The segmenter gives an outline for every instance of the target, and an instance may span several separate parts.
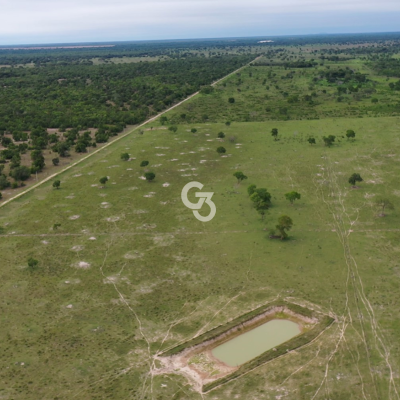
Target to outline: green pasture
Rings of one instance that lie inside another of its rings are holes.
[[[194,98],[169,114],[172,123],[197,122],[224,122],[228,121],[243,122],[259,122],[275,120],[305,120],[343,117],[362,118],[399,115],[400,109],[398,93],[389,89],[389,83],[397,80],[376,75],[362,63],[360,59],[339,62],[327,62],[314,68],[286,68],[282,66],[258,66],[256,61],[253,66],[247,67],[237,74],[230,76],[217,86],[212,94],[203,94]],[[338,83],[330,83],[325,79],[319,79],[324,72],[347,68],[352,71],[366,74],[368,80],[360,85],[359,89],[355,92],[339,95],[338,90],[340,86],[357,86],[358,82]],[[264,57],[259,62],[269,61]],[[230,97],[234,99],[234,103],[229,102]]]
[[[234,114],[224,102],[214,110],[219,123],[179,123],[176,135],[154,122],[152,130],[129,135],[60,176],[61,188],[57,190],[47,183],[0,209],[0,277],[0,398],[7,399],[233,399],[327,399],[395,399],[399,384],[400,353],[399,228],[400,164],[399,117],[246,122],[234,122],[228,127],[224,122]],[[333,315],[334,324],[310,345],[292,352],[202,396],[193,390],[188,380],[180,375],[154,375],[153,356],[271,301],[285,300]],[[182,186],[195,179],[205,185],[202,191],[211,191],[218,211],[209,223],[199,222],[180,200]],[[272,206],[263,220],[253,207],[245,189],[252,183],[272,193]],[[269,239],[269,231],[285,213],[295,222],[287,241]],[[258,97],[262,93],[255,81],[265,70],[257,67],[241,73],[246,85],[254,85]],[[396,208],[380,218],[373,201],[380,196],[389,198]],[[153,183],[140,179],[146,170],[138,165],[145,159],[151,162],[146,169],[157,174]],[[197,109],[205,100],[196,98],[169,114],[183,114],[191,104]],[[302,196],[292,207],[283,195],[295,189]],[[347,180],[354,171],[365,179],[353,190]],[[207,97],[210,118],[216,96],[227,99],[230,93],[218,93]],[[323,146],[322,137],[332,134],[338,138],[331,148]],[[232,173],[240,170],[249,178],[238,185]],[[348,128],[356,132],[355,142],[343,138]],[[228,79],[226,90],[236,91],[235,77]],[[30,256],[40,262],[35,270],[27,267]],[[128,151],[132,161],[122,162],[119,155]],[[110,176],[105,188],[100,188],[99,178]],[[220,146],[226,147],[226,158],[215,151]],[[276,142],[271,135],[272,127],[280,131]],[[316,137],[316,146],[307,142],[308,136]],[[221,130],[227,134],[223,140],[216,139]]]

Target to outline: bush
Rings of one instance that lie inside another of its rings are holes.
[[[17,181],[24,181],[28,179],[31,175],[31,171],[29,167],[25,166],[20,166],[15,168],[10,172],[10,176]]]

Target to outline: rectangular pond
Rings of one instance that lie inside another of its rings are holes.
[[[301,333],[299,325],[293,321],[281,319],[275,319],[261,325],[234,338],[214,348],[211,352],[214,357],[231,367],[235,367],[243,364],[260,355],[266,351],[271,349],[287,341]]]

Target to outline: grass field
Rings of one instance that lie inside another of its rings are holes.
[[[0,209],[1,292],[0,309],[0,397],[6,399],[202,399],[276,399],[278,395],[288,399],[398,399],[399,381],[399,243],[399,117],[383,117],[236,123],[209,123],[179,124],[177,134],[155,127],[143,135],[130,135],[60,176],[61,190],[54,190],[49,182]],[[153,376],[155,354],[266,303],[281,299],[330,313],[338,320],[319,339],[205,395],[194,392],[186,378],[176,375]],[[205,191],[213,191],[217,215],[210,223],[199,223],[179,198],[183,186],[194,179],[204,184]],[[272,206],[263,222],[249,201],[246,188],[253,183],[272,192]],[[268,231],[284,213],[295,221],[288,241],[268,240]],[[357,131],[354,143],[343,139],[331,148],[322,146],[321,136],[331,134],[343,136],[348,128]],[[379,196],[388,197],[397,208],[381,219],[372,201]],[[157,174],[152,184],[140,179],[145,169],[138,167],[141,160],[150,160],[149,170]],[[358,189],[352,189],[346,180],[355,171],[364,178]],[[283,195],[293,189],[303,197],[291,207]],[[239,169],[249,178],[238,186],[232,174]],[[26,267],[29,256],[39,261],[38,269],[31,271]],[[216,138],[219,131],[236,138],[234,143]],[[222,144],[227,150],[226,158],[218,155],[215,149]],[[134,160],[124,163],[119,156],[127,151]],[[269,131],[278,127],[280,140],[274,141]],[[105,188],[100,188],[99,180],[103,176],[111,177]],[[318,140],[315,147],[306,142],[310,134]],[[189,130],[194,127],[198,130],[194,136]]]

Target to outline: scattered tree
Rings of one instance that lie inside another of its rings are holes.
[[[383,217],[387,214],[384,213],[385,209],[389,210],[393,210],[394,208],[393,204],[386,198],[378,198],[375,202],[376,207],[378,207],[379,208],[381,212],[380,212],[379,216]]]
[[[169,119],[165,116],[161,116],[160,118],[160,122],[163,126],[168,120]]]
[[[191,131],[191,133],[195,134],[197,131],[197,129],[196,128],[192,128]]]
[[[309,138],[308,139],[308,143],[312,145],[315,144],[316,144],[316,142],[315,138],[311,137]]]
[[[55,158],[54,159],[53,157],[52,162],[54,166],[58,166],[60,161],[58,157]]]
[[[285,194],[285,198],[290,201],[290,202],[293,206],[294,201],[301,198],[301,196],[298,192],[294,191],[292,191]]]
[[[177,126],[171,126],[167,129],[170,129],[168,130],[174,133],[176,133],[178,129]]]
[[[225,136],[224,132],[219,132],[218,134],[218,138],[222,139],[226,137]]]
[[[59,189],[61,184],[60,180],[55,180],[57,181],[54,181],[52,186],[54,186],[52,187],[58,190]]]
[[[230,121],[226,121],[225,124],[228,128],[231,124],[231,122]]]
[[[221,146],[217,148],[217,152],[218,154],[222,154],[226,153],[226,149],[223,147]]]
[[[238,184],[245,179],[247,179],[247,175],[246,177],[243,173],[244,172],[238,171],[233,174],[233,177],[234,175],[237,179],[238,181]]]
[[[278,134],[278,130],[277,128],[273,128],[271,131],[271,135],[273,136],[275,141],[279,140],[277,138]]]
[[[330,147],[332,146],[335,141],[336,137],[337,136],[331,135],[330,135],[326,137],[324,136],[323,135],[323,139],[325,146]]]
[[[15,168],[10,172],[10,176],[16,180],[14,181],[24,181],[28,179],[31,175],[31,170],[29,167],[25,166],[22,166]]]
[[[140,163],[140,167],[145,167],[149,165],[149,161],[143,161]]]
[[[346,135],[347,139],[351,139],[355,140],[354,139],[356,135],[357,134],[353,131],[355,130],[347,130]]]
[[[354,188],[356,183],[357,182],[362,182],[363,180],[359,173],[353,173],[350,177],[348,181]]]
[[[150,172],[146,172],[144,175],[147,181],[149,182],[153,181],[156,175],[154,174],[156,173]]]
[[[255,207],[257,211],[264,209],[264,210],[269,208],[271,204],[271,194],[264,188],[254,188],[254,192],[250,195],[250,200],[253,201]]]
[[[251,185],[247,188],[248,195],[250,196],[254,193],[256,189],[256,185],[253,184]]]
[[[235,103],[235,98],[231,97],[228,99],[229,104],[230,103],[231,104]]]
[[[278,218],[278,225],[276,225],[276,229],[280,232],[280,237],[282,241],[288,237],[287,230],[288,232],[291,228],[293,224],[292,220],[289,216],[285,215],[282,216]]]
[[[128,153],[122,153],[121,156],[121,160],[126,161],[128,161],[130,157]]]
[[[37,269],[39,262],[39,261],[31,257],[27,260],[28,266],[28,268],[31,272]]]
[[[105,185],[108,181],[108,177],[104,176],[106,177],[99,178],[101,179],[99,180],[102,185]]]

